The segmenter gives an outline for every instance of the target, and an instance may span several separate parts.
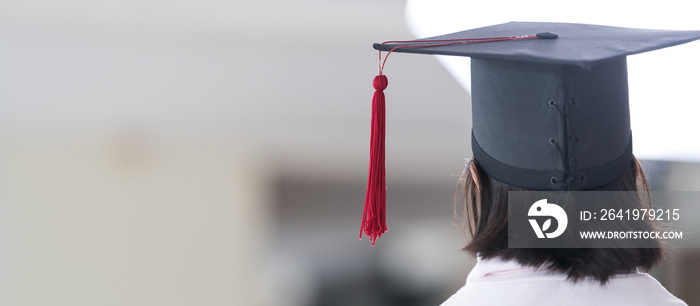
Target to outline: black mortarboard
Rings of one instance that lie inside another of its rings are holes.
[[[401,45],[414,45],[423,41],[454,39],[469,39],[489,37],[506,37],[532,35],[549,32],[555,34],[559,38],[548,40],[508,40],[495,43],[457,44],[420,48],[401,48],[395,52],[464,56],[474,58],[537,63],[564,64],[583,67],[588,67],[606,60],[660,49],[700,39],[700,31],[655,30],[582,24],[529,22],[511,22],[503,24],[485,27],[407,42],[395,43],[374,44],[375,50],[386,51]]]
[[[381,51],[463,56],[472,57],[472,148],[475,159],[487,175],[510,185],[537,190],[586,190],[609,184],[617,179],[631,166],[632,154],[627,76],[626,56],[676,45],[700,39],[700,31],[650,30],[579,24],[523,22],[513,22],[412,41],[374,44],[374,48]]]

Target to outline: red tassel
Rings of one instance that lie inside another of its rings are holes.
[[[387,231],[386,220],[386,191],[385,168],[385,99],[383,91],[387,87],[388,83],[386,76],[380,74],[374,78],[373,85],[376,90],[373,97],[372,106],[370,157],[368,184],[360,233],[359,238],[362,239],[362,231],[369,236],[373,246],[380,236]]]
[[[511,40],[543,38],[548,39],[556,38],[556,34],[546,33],[541,33],[536,36],[532,35],[497,37],[451,39],[408,41],[391,41],[383,43],[409,43],[409,44],[397,46],[388,51],[383,61],[381,51],[379,53],[379,75],[374,78],[373,83],[375,90],[372,106],[370,158],[368,184],[359,238],[361,239],[363,232],[369,236],[373,246],[380,236],[387,231],[386,220],[386,191],[385,168],[385,97],[383,91],[388,86],[388,80],[383,74],[384,65],[388,57],[393,51],[403,48],[419,48],[461,44],[493,42]]]

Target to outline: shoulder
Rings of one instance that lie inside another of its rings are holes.
[[[565,301],[568,306],[577,305],[687,305],[672,295],[652,277],[645,273],[635,273],[614,276],[607,284],[603,285],[592,280],[584,280],[575,283],[566,279],[565,275],[537,269],[523,268],[517,269],[513,263],[503,262],[490,262],[484,263],[480,261],[469,276],[466,284],[441,305],[445,306],[484,305],[560,305]]]

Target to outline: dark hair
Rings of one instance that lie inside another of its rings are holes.
[[[455,217],[461,216],[460,226],[468,243],[463,249],[473,255],[478,255],[483,259],[496,258],[507,260],[514,260],[525,266],[542,267],[567,274],[568,278],[574,282],[586,277],[591,277],[604,285],[612,275],[635,272],[637,268],[648,271],[664,257],[664,246],[657,242],[658,247],[644,248],[508,248],[508,219],[507,215],[508,191],[527,191],[527,189],[511,186],[493,179],[481,171],[477,163],[473,160],[468,161],[460,179],[455,197]],[[649,194],[649,187],[643,171],[635,157],[631,166],[618,180],[610,184],[594,189],[598,191],[637,191]],[[640,208],[651,208],[651,201],[632,204]],[[653,230],[656,226],[650,223],[648,229]]]

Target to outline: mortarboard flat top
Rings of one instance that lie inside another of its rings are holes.
[[[502,24],[469,30],[403,43],[374,44],[374,48],[381,51],[388,51],[400,45],[412,45],[422,40],[445,39],[463,39],[489,37],[532,35],[545,32],[557,34],[558,39],[537,39],[502,41],[496,42],[459,44],[444,46],[413,48],[409,47],[398,49],[394,52],[465,56],[484,59],[524,61],[529,62],[572,65],[587,67],[599,62],[618,57],[646,52],[689,42],[700,38],[700,31],[654,30],[580,24],[527,22],[511,22]]]

